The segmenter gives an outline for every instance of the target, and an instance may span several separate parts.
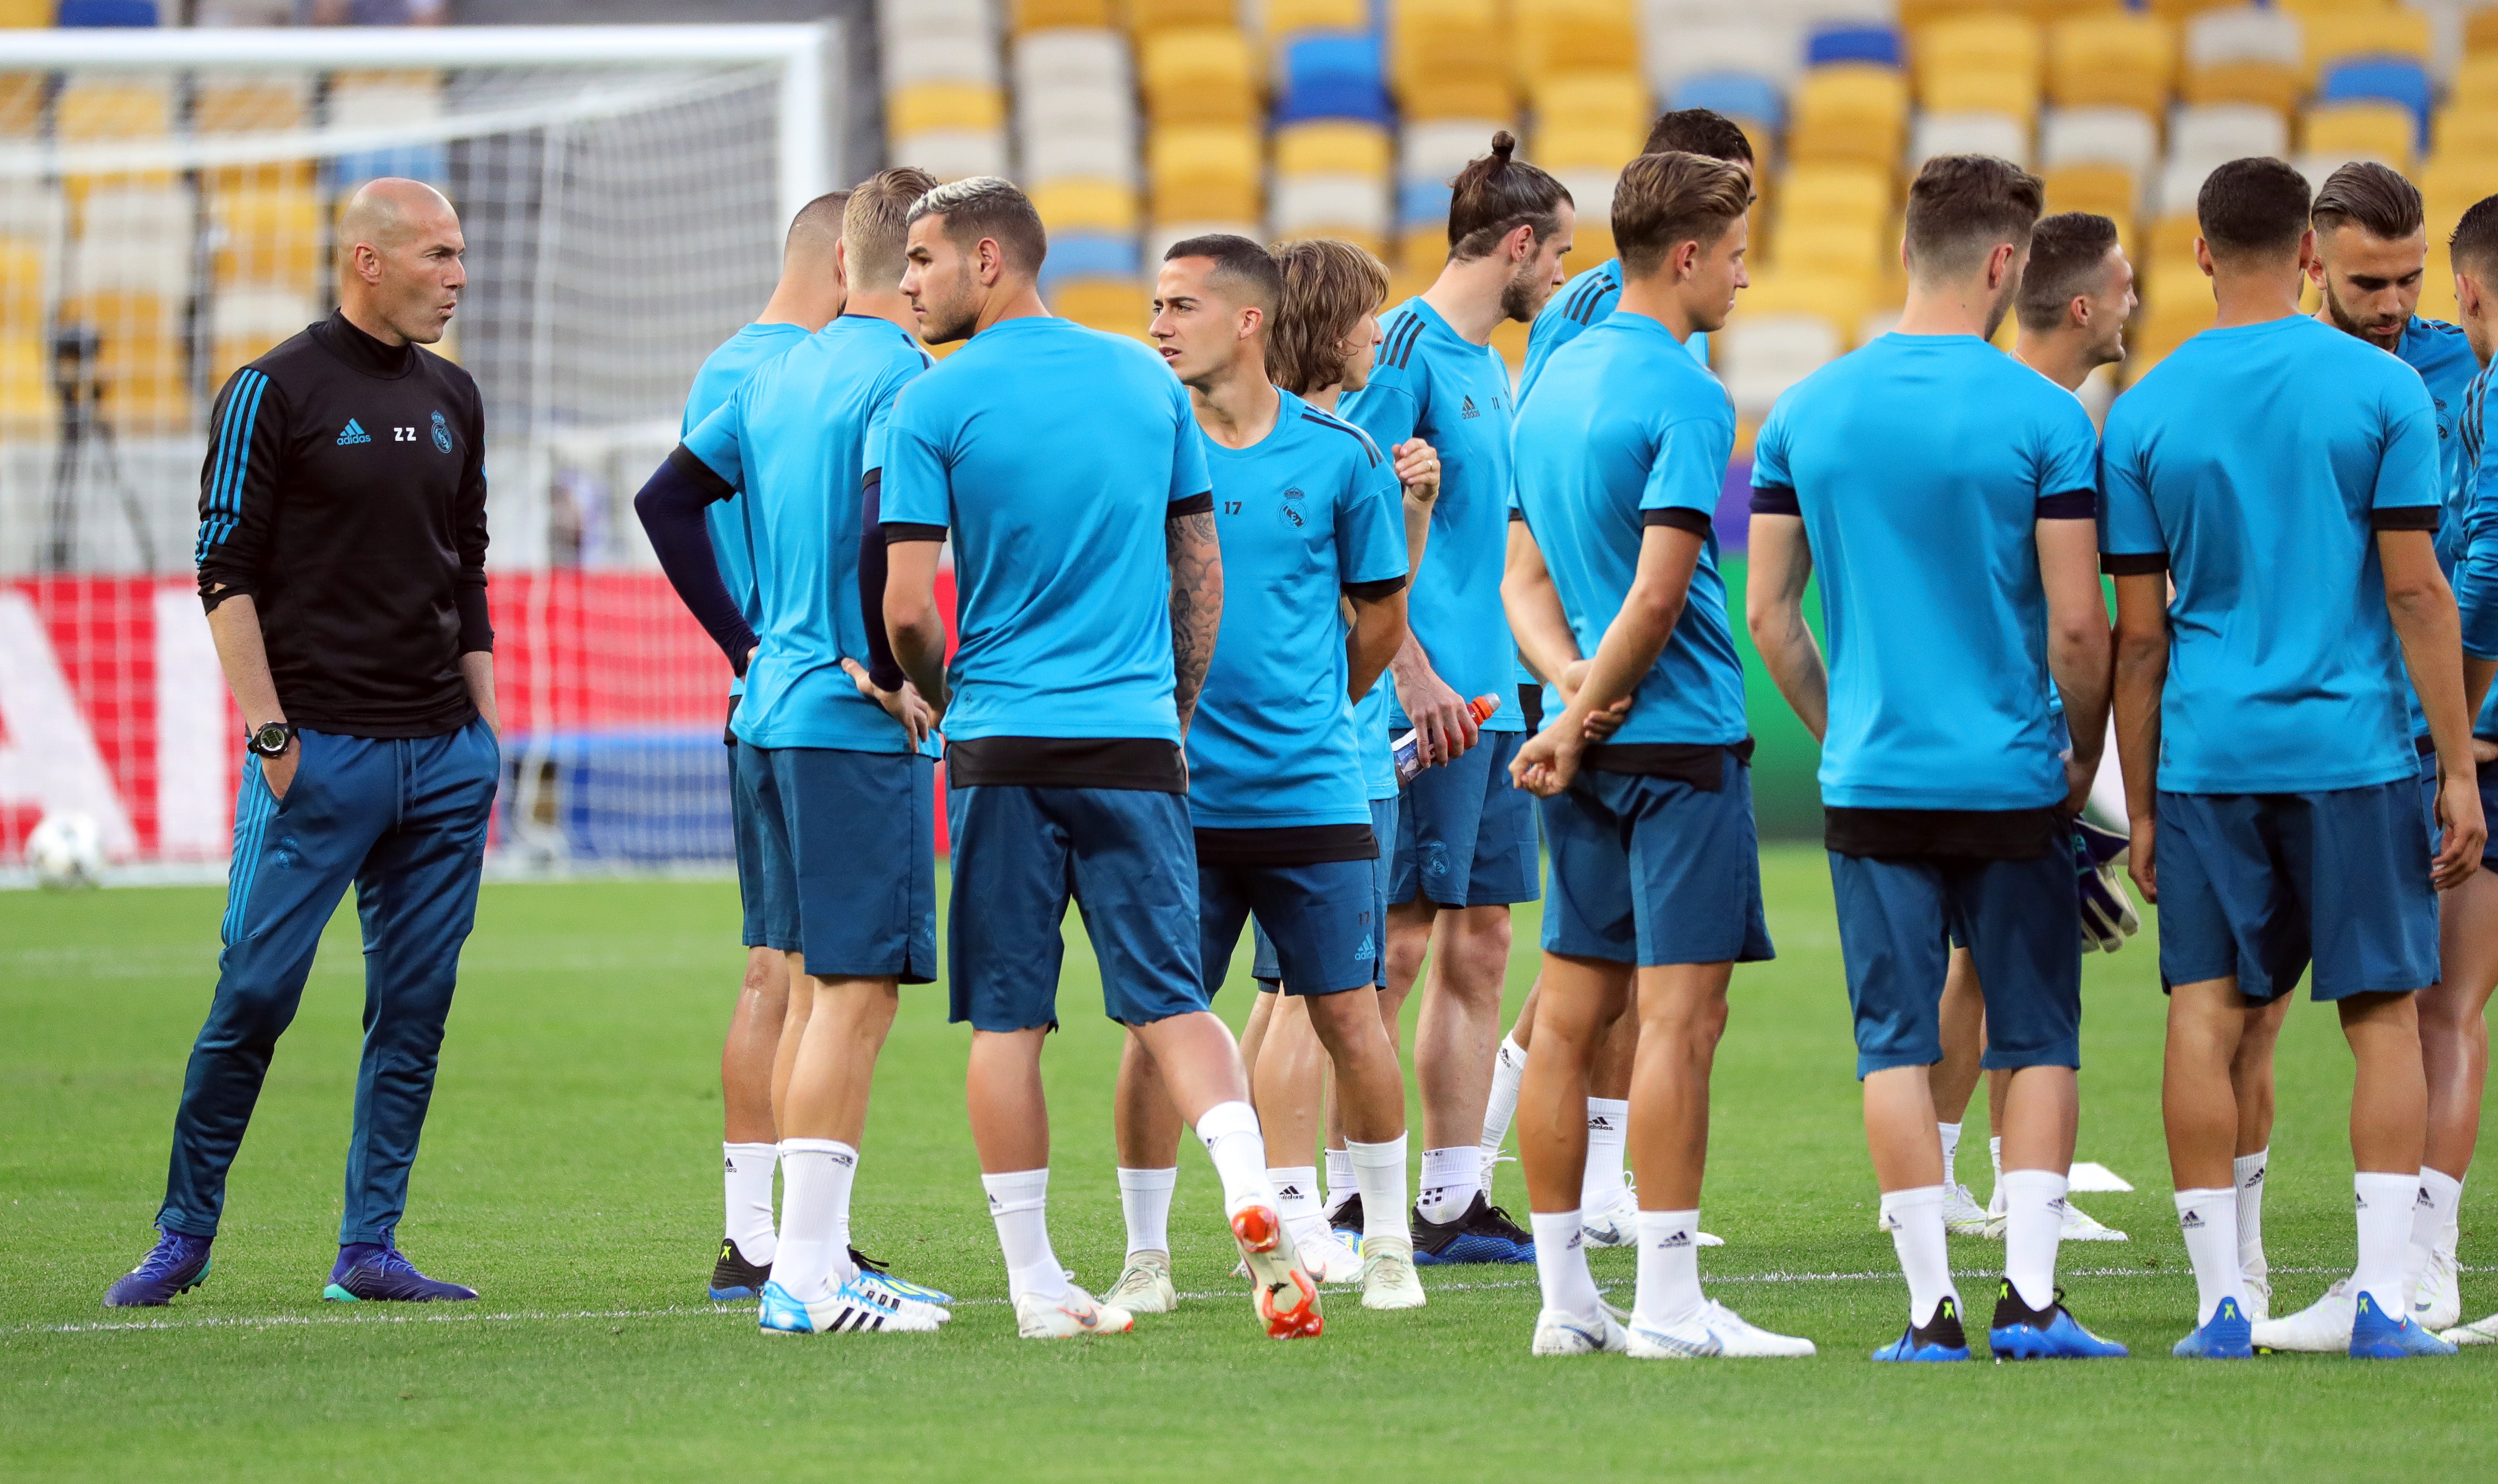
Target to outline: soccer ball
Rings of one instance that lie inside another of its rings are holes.
[[[26,839],[24,858],[46,889],[70,890],[98,885],[103,865],[101,831],[93,817],[83,812],[65,810],[48,813]]]

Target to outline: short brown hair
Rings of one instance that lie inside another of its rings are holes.
[[[1247,237],[1233,234],[1208,234],[1182,239],[1170,245],[1165,253],[1165,263],[1186,258],[1207,258],[1215,266],[1208,277],[1209,286],[1236,295],[1244,304],[1265,310],[1270,331],[1284,293],[1279,268],[1268,250]]]
[[[2371,161],[2354,161],[2334,170],[2315,196],[2309,220],[2321,235],[2346,225],[2355,225],[2374,237],[2390,240],[2401,239],[2424,229],[2424,207],[2421,194],[2414,184],[2390,167]]]
[[[1046,231],[1030,198],[1010,181],[999,176],[973,176],[940,185],[923,194],[909,211],[910,224],[930,215],[942,216],[946,238],[957,250],[972,250],[982,237],[997,241],[1010,267],[1024,273],[1037,273],[1046,258]]]
[[[1530,225],[1538,241],[1559,230],[1558,206],[1571,201],[1570,193],[1553,176],[1534,165],[1514,159],[1516,138],[1504,129],[1491,136],[1489,155],[1473,160],[1454,177],[1448,227],[1451,260],[1467,261],[1487,256],[1501,239],[1521,225]]]
[[[843,237],[847,247],[849,274],[852,282],[883,282],[889,287],[898,283],[904,270],[909,216],[914,203],[939,183],[932,174],[915,167],[902,166],[883,170],[849,191],[843,217]]]
[[[847,205],[851,193],[846,190],[836,190],[812,199],[794,214],[785,237],[784,256],[802,245],[828,254],[833,244],[841,239]]]
[[[2450,239],[2450,261],[2456,269],[2474,274],[2479,280],[2498,268],[2498,195],[2482,198],[2464,212]]]
[[[2016,309],[2022,329],[2043,333],[2061,328],[2070,300],[2088,291],[2108,253],[2120,240],[2116,224],[2106,216],[2084,212],[2063,212],[2039,219],[2031,236],[2031,255],[2016,298]]]
[[[1695,239],[1707,249],[1745,213],[1752,190],[1749,173],[1743,165],[1682,150],[1636,156],[1622,171],[1613,196],[1611,225],[1625,274],[1642,278],[1656,271],[1679,243]]]
[[[1347,357],[1344,346],[1362,315],[1377,312],[1390,291],[1390,276],[1380,261],[1359,245],[1339,239],[1319,238],[1277,243],[1270,250],[1282,276],[1283,294],[1267,338],[1266,363],[1269,379],[1287,391],[1302,396],[1343,381]]]
[[[1703,107],[1667,111],[1655,119],[1643,146],[1643,153],[1684,151],[1721,160],[1754,164],[1754,153],[1750,140],[1739,124],[1724,115]]]
[[[2270,157],[2253,156],[2226,162],[2208,174],[2197,192],[2196,212],[2199,232],[2215,259],[2235,259],[2292,253],[2311,224],[2311,192],[2304,175],[2286,162]]]
[[[1942,155],[1926,161],[1911,184],[1906,215],[1906,252],[1911,271],[1948,274],[1970,270],[1995,247],[2003,243],[2025,245],[2043,209],[2043,185],[2039,177],[2002,158],[1984,154]]]

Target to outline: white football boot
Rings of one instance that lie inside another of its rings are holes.
[[[2441,1248],[2432,1248],[2417,1282],[2411,1311],[2412,1320],[2433,1333],[2460,1326],[2461,1307],[2458,1269],[2454,1255]]]
[[[1168,1252],[1145,1250],[1132,1254],[1116,1281],[1101,1301],[1133,1315],[1168,1314],[1175,1308],[1176,1300]]]
[[[2348,1279],[2334,1280],[2325,1295],[2305,1309],[2288,1316],[2254,1324],[2250,1341],[2256,1348],[2289,1352],[2348,1354],[2356,1311],[2356,1295]]]
[[[1364,1240],[1361,1246],[1362,1307],[1378,1311],[1424,1308],[1427,1301],[1413,1260],[1413,1247],[1410,1237],[1382,1236]]]
[[[1778,1335],[1754,1326],[1715,1300],[1707,1300],[1696,1313],[1674,1325],[1655,1328],[1634,1322],[1628,1334],[1628,1354],[1637,1359],[1734,1358],[1803,1358],[1817,1354],[1815,1344],[1808,1339]]]
[[[1579,1314],[1551,1309],[1539,1310],[1531,1344],[1531,1353],[1538,1356],[1559,1356],[1623,1352],[1627,1343],[1626,1330],[1608,1308],[1600,1304],[1592,1313]]]
[[[1128,1333],[1133,1329],[1133,1315],[1122,1308],[1101,1303],[1072,1283],[1064,1293],[1051,1299],[1028,1295],[1014,1301],[1019,1338],[1041,1340],[1077,1338]]]
[[[1973,1192],[1966,1185],[1953,1181],[1947,1184],[1943,1207],[1943,1219],[1946,1232],[1953,1237],[1979,1238],[1987,1236],[1990,1217],[1987,1209],[1974,1200]]]

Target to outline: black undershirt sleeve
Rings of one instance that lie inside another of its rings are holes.
[[[1712,532],[1713,519],[1710,514],[1682,507],[1669,507],[1643,511],[1643,526],[1665,526],[1688,531],[1706,538]]]
[[[2034,518],[2041,521],[2097,520],[2098,496],[2096,489],[2083,489],[2043,495],[2036,501]]]
[[[861,495],[862,510],[857,563],[859,599],[868,650],[867,666],[872,683],[881,690],[898,690],[908,679],[893,654],[881,609],[887,579],[886,540],[880,520],[881,470],[869,470],[863,480]]]
[[[634,507],[672,587],[728,659],[735,674],[742,678],[756,638],[721,579],[704,521],[704,507],[734,492],[731,487],[681,444],[656,471],[635,497]]]
[[[2119,577],[2158,574],[2168,570],[2168,558],[2166,553],[2102,553],[2101,568],[2106,575]]]
[[[2436,531],[2440,526],[2441,509],[2435,505],[2379,507],[2371,511],[2371,528],[2377,531]]]
[[[1796,490],[1790,486],[1755,486],[1752,490],[1750,508],[1752,515],[1800,516],[1801,512]]]
[[[1402,576],[1363,583],[1343,584],[1341,590],[1346,596],[1359,601],[1370,602],[1384,599],[1405,588],[1408,579]]]
[[[1210,514],[1213,510],[1213,493],[1210,490],[1170,502],[1167,508],[1167,519],[1175,519],[1203,514]]]

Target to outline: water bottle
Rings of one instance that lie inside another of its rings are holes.
[[[1394,742],[1392,751],[1399,786],[1409,783],[1423,769],[1420,753],[1420,728],[1408,732]],[[1475,723],[1480,726],[1500,709],[1501,703],[1499,696],[1487,694],[1468,702],[1468,710]]]

